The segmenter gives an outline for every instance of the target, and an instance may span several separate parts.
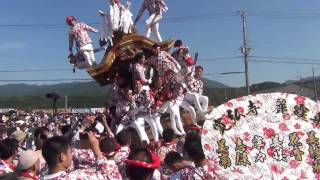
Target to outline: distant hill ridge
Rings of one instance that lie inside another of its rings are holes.
[[[108,86],[100,87],[96,82],[92,81],[90,82],[80,82],[66,83],[51,85],[40,85],[12,84],[0,86],[0,108],[15,108],[24,109],[47,108],[52,108],[52,101],[46,98],[44,94],[51,92],[55,92],[63,98],[58,101],[58,108],[64,108],[64,96],[68,96],[68,107],[79,108],[104,107],[110,98]],[[264,82],[250,85],[250,89],[252,93],[284,92],[302,95],[312,98],[314,97],[314,91],[313,80],[290,84],[271,82]],[[246,88],[244,87],[237,88],[229,87],[219,82],[203,78],[204,84],[204,94],[208,96],[210,100],[210,104],[216,106],[221,104],[229,100],[237,97],[246,95]],[[320,95],[320,82],[316,81],[316,89]]]
[[[74,96],[89,95],[106,95],[108,90],[108,86],[104,87],[99,86],[96,82],[92,81],[88,82],[82,82],[64,83],[52,85],[34,85],[20,84],[16,84],[0,85],[0,97],[11,97],[34,96],[43,96],[49,92],[55,92],[61,95],[70,95]],[[219,82],[203,78],[202,77],[202,79],[206,87],[211,88],[222,88],[229,87]]]

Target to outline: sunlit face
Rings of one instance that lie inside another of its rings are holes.
[[[141,64],[144,64],[145,62],[145,56],[143,55],[139,60],[140,65]]]
[[[156,87],[158,88],[162,87],[163,83],[163,80],[161,79],[157,79],[156,83],[155,84]]]
[[[76,20],[74,18],[71,22],[70,26],[72,26],[72,27],[76,25]]]
[[[138,93],[142,88],[142,85],[140,81],[136,81],[135,84],[135,89]]]
[[[126,91],[124,95],[126,99],[127,100],[131,100],[132,98],[132,92],[130,91]]]
[[[155,47],[157,48],[153,48],[153,52],[156,54],[159,54],[161,51],[160,47]]]
[[[200,68],[196,68],[195,70],[195,74],[197,77],[201,77],[203,73],[203,70]]]

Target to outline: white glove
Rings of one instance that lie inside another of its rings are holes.
[[[187,89],[187,87],[186,83],[181,83],[182,87],[185,89]]]
[[[152,79],[154,75],[154,69],[152,67],[150,70],[150,79]]]
[[[178,71],[181,70],[181,66],[178,62],[176,65],[176,67]]]
[[[150,80],[149,78],[147,81],[148,84],[151,84],[152,82],[151,78]]]

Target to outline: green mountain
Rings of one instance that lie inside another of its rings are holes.
[[[57,105],[61,108],[64,107],[64,97],[67,96],[68,100],[68,106],[76,108],[97,107],[103,107],[109,98],[108,87],[103,87],[99,86],[96,82],[93,81],[89,82],[82,82],[66,83],[51,85],[37,85],[15,84],[4,85],[0,86],[0,108],[20,108],[24,109],[47,108],[52,108],[52,100],[45,97],[47,93],[55,92],[61,96],[61,99],[59,100]],[[227,86],[221,83],[207,79],[203,79],[204,83],[207,88],[212,89],[226,88]]]
[[[4,85],[0,86],[0,108],[20,108],[24,109],[45,108],[52,108],[52,100],[45,97],[47,93],[55,92],[61,96],[61,99],[58,100],[58,107],[64,107],[64,97],[67,96],[68,100],[68,105],[71,107],[102,107],[107,100],[108,96],[108,87],[100,87],[97,83],[93,82],[81,82],[67,83],[52,85],[36,85],[16,84]]]
[[[207,88],[228,88],[228,86],[225,86],[227,85],[221,83],[217,81],[210,80],[205,78],[201,78]]]
[[[60,95],[61,97],[57,104],[59,108],[64,108],[64,96],[68,96],[68,107],[79,108],[100,107],[104,107],[109,98],[109,92],[108,87],[100,87],[97,83],[92,81],[93,82],[83,82],[67,83],[52,85],[40,85],[42,86],[21,84],[5,85],[0,86],[0,108],[14,108],[25,109],[52,108],[52,100],[45,97],[46,93],[54,92]],[[266,82],[254,84],[250,87],[252,93],[283,92],[298,94],[313,98],[313,80],[290,84],[283,83],[283,84],[272,82]],[[229,100],[237,97],[246,95],[246,87],[235,88],[229,87],[219,82],[207,79],[203,79],[204,83],[204,94],[208,96],[210,100],[210,104],[216,106],[221,104]],[[316,82],[316,86],[320,91],[320,82]],[[319,90],[317,94],[320,94]]]
[[[107,87],[101,87],[96,83],[92,81],[93,82],[83,82],[65,83],[53,85],[34,85],[18,84],[14,84],[4,85],[0,86],[0,97],[12,97],[33,96],[45,96],[45,94],[51,92],[55,92],[63,96],[67,95],[68,96],[70,95],[79,96],[83,95],[87,93],[89,94],[93,93],[97,95],[106,95],[107,91]]]

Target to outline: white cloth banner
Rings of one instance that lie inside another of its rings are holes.
[[[213,169],[219,177],[223,177],[226,179],[237,179],[241,180],[256,179],[266,180],[275,179],[283,180],[292,179],[320,179],[320,148],[319,144],[320,114],[319,104],[318,104],[307,98],[293,94],[277,93],[264,94],[252,95],[231,100],[226,103],[215,108],[210,115],[211,119],[205,121],[202,133],[202,146],[208,159],[214,163]]]

